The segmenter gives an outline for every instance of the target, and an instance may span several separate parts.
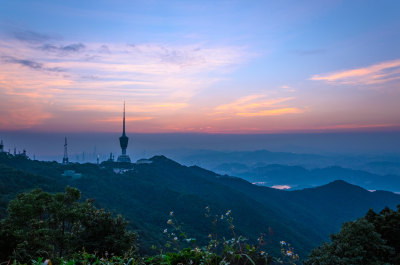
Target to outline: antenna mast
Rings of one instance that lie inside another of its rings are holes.
[[[124,101],[123,116],[123,135],[125,135],[125,101]]]
[[[68,159],[67,146],[67,138],[65,137],[64,151],[64,155],[62,163],[64,164],[68,164],[69,163]]]

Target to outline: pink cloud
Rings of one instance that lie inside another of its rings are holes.
[[[140,116],[142,117],[128,117],[126,118],[126,122],[143,121],[150,120],[154,118],[155,117],[144,116]],[[109,122],[117,123],[115,122],[121,123],[121,118],[119,115],[118,117],[114,117],[100,120],[97,121],[102,122],[110,123]]]
[[[221,105],[216,107],[214,115],[230,116],[253,117],[272,116],[276,116],[288,114],[295,114],[305,112],[301,109],[296,107],[291,106],[287,106],[287,102],[292,100],[294,97],[276,98],[269,99],[264,95],[250,95],[243,97],[236,100],[231,103]],[[219,116],[215,119],[221,119]]]
[[[1,39],[0,44],[0,97],[5,98],[14,97],[14,105],[8,106],[10,111],[21,114],[13,116],[12,123],[29,128],[42,123],[51,117],[47,110],[51,104],[53,112],[62,111],[73,113],[78,111],[95,113],[104,116],[105,112],[121,112],[120,103],[124,98],[128,103],[129,112],[146,113],[143,117],[151,117],[164,116],[190,107],[190,100],[200,91],[221,80],[230,69],[248,60],[249,55],[243,48],[234,46],[207,46],[202,44],[182,45],[174,45],[151,43],[132,45],[113,43],[92,43],[68,42],[61,40],[52,40],[51,44],[23,42],[13,39]],[[6,128],[11,125],[10,121],[5,122],[3,117],[2,128]],[[37,112],[36,119],[32,118],[27,121],[27,117]],[[31,104],[31,108],[27,108],[23,103]],[[4,105],[0,109],[6,109]]]
[[[296,108],[276,108],[278,109],[262,110],[254,112],[249,112],[237,113],[238,116],[249,117],[269,116],[275,116],[287,114],[294,114],[301,113],[304,111],[303,110]]]
[[[360,84],[367,85],[383,83],[400,79],[400,59],[389,61],[379,63],[366,67],[348,70],[341,71],[320,75],[315,75],[310,78],[310,80],[319,81],[324,81],[332,83],[345,84]]]

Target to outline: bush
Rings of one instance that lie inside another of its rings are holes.
[[[59,260],[63,257],[71,257],[74,253],[84,249],[89,252],[104,255],[106,251],[119,255],[131,249],[136,250],[136,235],[126,230],[127,222],[120,216],[115,218],[108,212],[97,209],[93,206],[91,201],[79,202],[80,192],[74,188],[67,187],[64,193],[49,194],[38,189],[27,193],[19,194],[16,199],[11,201],[8,208],[8,216],[0,221],[0,260],[12,259],[24,262],[41,257],[46,259]]]
[[[400,264],[400,205],[396,211],[386,208],[378,214],[371,210],[367,213],[365,217],[353,222],[344,223],[339,234],[331,235],[331,243],[325,243],[313,250],[305,264],[312,265],[339,264],[359,264],[365,265],[372,264],[376,265],[383,264]]]

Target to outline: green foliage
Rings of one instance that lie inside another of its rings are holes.
[[[109,255],[108,252],[104,253],[104,256],[100,257],[95,254],[91,254],[84,251],[78,253],[74,253],[71,259],[61,259],[60,265],[117,265],[132,265],[139,264],[142,262],[136,263],[136,255],[131,251],[126,251],[123,255],[119,256],[113,254]]]
[[[46,255],[51,248],[54,252],[55,247],[47,244],[56,240],[53,235],[47,233],[50,239],[49,243],[45,241],[43,236],[40,240],[26,239],[24,246],[27,252],[37,250],[24,260],[21,253],[13,256],[15,265],[22,265],[15,260],[29,262],[33,265],[51,264],[54,260],[56,264],[67,265],[114,265],[118,264],[129,265],[139,264],[144,265],[178,265],[182,264],[201,265],[226,265],[230,264],[241,265],[268,265],[273,261],[272,257],[262,250],[264,245],[263,236],[259,237],[257,246],[248,243],[248,239],[236,234],[230,210],[222,215],[211,216],[209,207],[206,207],[206,217],[211,218],[213,225],[217,230],[217,223],[220,222],[228,226],[231,233],[232,239],[218,238],[218,231],[216,230],[208,236],[209,244],[199,248],[195,238],[189,238],[171,211],[167,223],[170,227],[164,230],[166,238],[166,253],[162,250],[160,254],[144,258],[137,257],[132,248],[127,251],[122,249],[119,253],[105,251],[100,253],[98,247],[94,252],[78,251],[77,247],[64,250],[65,255],[59,257]],[[65,194],[56,194],[52,195],[38,190],[32,191],[31,193],[18,195],[18,199],[11,202],[9,219],[20,223],[16,226],[26,225],[26,220],[31,220],[30,215],[43,215],[43,209],[47,206],[41,201],[50,202],[53,197],[59,202],[59,198],[63,197],[63,201],[69,206],[76,202],[80,194],[76,189],[68,188]],[[108,222],[100,221],[91,217],[85,209],[84,216],[101,227],[92,232],[97,234],[101,230],[102,224],[107,226]],[[90,240],[72,237],[70,242],[79,245],[83,242],[85,247]],[[31,197],[40,203],[34,206],[22,207],[21,204],[29,205],[30,201],[25,197]],[[109,243],[98,234],[97,243],[105,248]],[[280,259],[274,259],[280,264],[296,264]],[[92,208],[98,216],[103,211]],[[78,226],[86,226],[83,221]],[[66,205],[58,205],[60,209]],[[39,256],[34,260],[34,254]],[[37,232],[37,228],[30,227]],[[49,216],[54,213],[45,213]],[[39,246],[38,241],[44,244]],[[109,245],[108,250],[113,248]],[[87,232],[91,228],[84,230]]]
[[[0,163],[0,218],[4,218],[7,214],[6,215],[6,210],[10,200],[15,197],[17,193],[36,188],[41,188],[47,191],[61,191],[65,189],[65,186],[58,182],[53,181],[53,179],[29,173],[4,165]],[[0,158],[6,156],[6,154],[0,152]]]
[[[177,252],[168,252],[165,254],[161,254],[146,258],[144,261],[146,265],[154,265],[159,264],[165,265],[188,264],[198,265],[201,264],[220,264],[221,258],[214,253],[208,253],[199,249],[186,248],[182,250]]]
[[[168,265],[189,264],[198,265],[227,264],[246,265],[244,264],[261,265],[270,264],[273,258],[261,249],[264,247],[263,235],[258,238],[258,245],[253,245],[249,243],[247,239],[242,236],[237,235],[230,209],[223,215],[210,215],[210,208],[206,206],[206,217],[211,218],[214,229],[208,236],[210,242],[205,246],[199,247],[195,238],[188,238],[187,234],[182,229],[182,227],[174,216],[174,212],[170,211],[170,217],[167,222],[170,227],[164,230],[166,241],[165,247],[169,250],[173,250],[173,252],[169,251],[163,254],[164,251],[157,255],[145,259],[145,263],[149,265],[162,264]],[[220,237],[217,224],[220,222],[227,225],[231,233],[231,238]]]
[[[375,213],[373,210],[369,210],[365,217],[365,219],[374,225],[375,229],[381,236],[385,240],[387,245],[395,249],[394,254],[389,257],[390,263],[395,264],[400,264],[400,205],[397,206],[397,211],[387,208],[383,209],[379,214]]]
[[[400,248],[400,205],[397,212],[386,208],[377,214],[371,209],[365,217],[353,222],[344,223],[338,234],[331,236],[331,243],[325,243],[313,250],[309,258],[305,263],[310,265],[341,264],[360,264],[366,265],[371,264],[399,264],[400,258],[399,250]]]
[[[54,260],[69,256],[83,248],[88,251],[101,255],[108,251],[119,255],[130,249],[135,247],[136,235],[126,230],[127,222],[121,217],[113,218],[109,212],[96,209],[89,200],[83,203],[78,202],[81,193],[75,188],[66,187],[65,193],[50,194],[38,189],[25,193],[19,194],[16,199],[12,200],[8,208],[9,215],[0,221],[0,260],[6,260],[10,258],[21,261],[28,261],[37,257],[50,258]]]

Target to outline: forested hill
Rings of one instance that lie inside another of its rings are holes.
[[[324,186],[297,191],[283,191],[253,185],[242,179],[226,176],[222,176],[195,166],[191,167],[183,166],[163,156],[156,156],[150,159],[151,163],[135,164],[133,170],[122,174],[115,174],[112,169],[113,165],[75,164],[64,165],[54,162],[33,161],[22,157],[0,154],[0,213],[4,217],[6,204],[17,193],[35,188],[41,188],[47,191],[62,191],[68,184],[81,190],[84,198],[93,198],[98,206],[120,213],[131,222],[131,228],[139,233],[142,252],[150,251],[151,245],[160,245],[164,240],[163,230],[167,227],[168,212],[174,211],[177,221],[181,223],[184,231],[191,237],[204,242],[211,231],[213,218],[205,218],[205,206],[210,207],[212,216],[224,214],[227,210],[231,210],[238,233],[246,236],[255,241],[262,232],[273,253],[279,253],[279,240],[289,241],[303,258],[311,249],[327,239],[329,234],[338,231],[342,222],[352,220],[364,215],[370,207],[378,211],[386,206],[393,207],[400,203],[400,195],[382,191],[370,192],[342,181],[336,181]],[[71,169],[82,174],[82,178],[77,179],[61,176],[65,169]],[[219,217],[219,227],[222,237],[226,226]]]

